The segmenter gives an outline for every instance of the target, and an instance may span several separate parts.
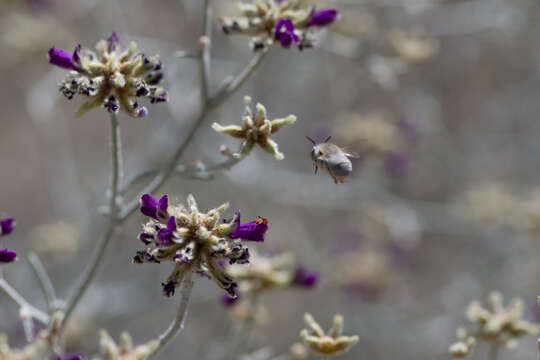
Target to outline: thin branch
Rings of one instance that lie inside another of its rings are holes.
[[[241,158],[230,157],[226,160],[212,165],[205,165],[201,163],[192,166],[178,165],[175,169],[173,175],[204,181],[212,180],[216,172],[229,170],[234,166],[243,160],[245,156],[239,157]],[[148,177],[157,175],[159,173],[159,169],[149,169],[135,176],[131,179],[125,182],[125,184],[119,192],[123,194],[142,180]]]
[[[31,305],[25,298],[21,295],[4,279],[0,277],[0,287],[14,302],[18,304],[20,308],[29,313],[32,318],[34,318],[44,324],[47,324],[49,320],[49,316],[44,312]]]
[[[177,314],[170,325],[164,333],[159,336],[158,340],[158,344],[154,351],[149,355],[148,360],[154,356],[161,350],[177,335],[183,330],[184,326],[184,322],[187,314],[187,310],[191,293],[194,283],[192,280],[192,272],[188,271],[185,276],[182,283],[181,298]]]
[[[53,306],[57,300],[56,294],[51,280],[46,271],[41,261],[35,252],[30,252],[28,255],[28,260],[35,275],[38,280],[40,286],[43,293],[45,297],[48,308],[52,310]]]
[[[210,6],[210,0],[204,0],[203,8],[204,14],[202,36],[200,40],[201,51],[200,58],[201,89],[201,107],[206,107],[209,97],[211,59],[210,50],[211,52],[212,32],[212,9]]]
[[[116,114],[111,114],[111,143],[112,167],[111,186],[109,206],[109,218],[107,228],[89,262],[75,291],[67,303],[63,327],[66,324],[69,317],[76,306],[91,283],[104,256],[106,248],[110,241],[118,224],[118,210],[117,203],[119,184],[121,180],[122,172],[122,162],[120,128]]]
[[[225,83],[212,98],[209,105],[213,108],[217,107],[223,103],[228,97],[237,91],[252,74],[258,67],[262,61],[270,51],[270,47],[266,47],[258,52],[249,62],[245,68],[228,82]]]

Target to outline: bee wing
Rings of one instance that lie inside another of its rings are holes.
[[[341,150],[345,155],[346,156],[350,158],[360,158],[360,155],[356,152],[349,149],[345,147],[346,148],[341,148]]]

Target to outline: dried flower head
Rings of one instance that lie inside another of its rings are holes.
[[[326,333],[323,330],[310,314],[306,313],[304,316],[304,320],[308,328],[301,331],[300,335],[307,346],[313,353],[326,356],[337,355],[349,350],[352,346],[358,342],[359,338],[357,335],[353,336],[342,336],[343,322],[343,317],[340,315],[335,315],[332,328]]]
[[[118,345],[104,329],[100,333],[100,352],[102,360],[144,360],[158,348],[158,341],[156,340],[149,341],[148,343],[134,347],[131,336],[127,332],[123,332],[120,337],[120,344]]]
[[[290,48],[293,44],[301,50],[314,46],[314,34],[312,30],[315,27],[323,27],[333,23],[339,16],[338,10],[329,8],[320,10],[316,10],[314,6],[304,6],[300,0],[255,0],[251,2],[238,4],[241,16],[232,18],[226,17],[221,19],[223,33],[228,34],[243,34],[252,36],[251,46],[256,51],[266,48],[277,41],[285,48]]]
[[[477,325],[475,335],[485,341],[495,341],[506,344],[522,336],[527,335],[537,334],[540,330],[539,326],[523,320],[524,305],[522,300],[518,298],[513,299],[507,307],[503,307],[503,296],[498,292],[493,292],[489,294],[488,301],[492,309],[486,309],[476,300],[471,302],[467,309],[466,314],[469,320]]]
[[[236,297],[236,282],[225,270],[220,261],[226,260],[231,264],[245,264],[249,262],[250,255],[248,249],[242,244],[242,240],[251,241],[264,241],[264,236],[268,228],[267,219],[261,218],[244,224],[240,224],[240,213],[236,214],[232,221],[219,224],[218,220],[228,207],[228,203],[224,204],[205,213],[199,211],[193,195],[189,195],[187,199],[187,207],[181,204],[176,206],[169,205],[167,194],[158,200],[148,193],[141,197],[141,212],[149,217],[149,221],[145,224],[138,238],[146,245],[154,246],[138,252],[132,261],[136,263],[152,262],[157,263],[168,261],[175,263],[174,269],[166,282],[162,283],[164,296],[172,296],[182,280],[185,273],[191,271],[212,279],[232,297]]]
[[[498,292],[491,292],[488,297],[488,301],[490,309],[484,308],[479,301],[475,300],[470,303],[466,311],[467,318],[476,325],[475,329],[468,331],[463,328],[458,329],[457,335],[460,341],[452,345],[449,349],[451,355],[456,358],[465,357],[470,353],[476,341],[479,340],[499,345],[503,345],[508,348],[514,347],[517,339],[523,336],[538,334],[540,331],[539,325],[523,320],[523,311],[524,309],[522,300],[517,298],[513,299],[507,307],[503,307],[503,296]]]
[[[294,287],[298,286],[308,288],[314,287],[319,280],[319,274],[309,270],[302,266],[296,265],[292,254],[288,253],[284,253],[273,256],[263,256],[252,250],[250,258],[250,264],[247,266],[231,265],[226,267],[226,272],[232,277],[236,279],[239,285],[239,294],[245,295],[249,298],[259,295],[263,292],[279,288]]]
[[[7,217],[0,219],[0,237],[7,235],[12,233],[15,227],[15,221],[13,217]],[[10,263],[17,260],[17,255],[15,251],[11,249],[7,248],[0,248],[0,263]]]
[[[126,50],[122,50],[119,44],[119,37],[114,31],[106,40],[100,40],[96,45],[96,52],[86,48],[82,48],[80,44],[75,47],[73,54],[58,48],[51,48],[48,53],[50,63],[71,71],[60,85],[60,91],[70,100],[77,94],[85,96],[90,99],[80,107],[76,114],[81,115],[93,108],[102,106],[111,113],[118,113],[120,110],[133,117],[145,117],[148,113],[147,107],[141,106],[138,98],[148,98],[151,103],[168,102],[168,93],[159,85],[163,77],[162,70],[163,66],[158,54],[150,57],[136,52],[137,46],[136,42],[131,42]]]
[[[266,108],[261,104],[257,102],[255,114],[253,114],[251,107],[251,98],[247,96],[245,98],[246,108],[242,126],[235,125],[223,126],[217,123],[212,124],[212,128],[216,131],[220,133],[229,135],[233,137],[243,139],[239,152],[232,155],[238,159],[249,154],[255,145],[259,145],[263,150],[274,156],[274,159],[281,160],[285,157],[278,149],[278,144],[269,137],[285,126],[296,122],[296,116],[292,115],[282,118],[271,120],[267,118]]]

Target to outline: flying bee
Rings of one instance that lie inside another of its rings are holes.
[[[305,137],[314,145],[311,152],[311,156],[314,166],[314,171],[316,174],[319,167],[320,167],[326,171],[334,181],[335,184],[344,183],[348,181],[347,178],[352,172],[352,164],[349,158],[353,158],[357,156],[346,152],[343,149],[332,143],[328,142],[331,138],[330,135],[324,142],[316,143],[311,137],[307,136]]]

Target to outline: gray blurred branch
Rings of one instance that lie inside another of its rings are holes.
[[[64,328],[72,312],[80,300],[92,281],[103,258],[107,247],[113,235],[118,224],[118,210],[117,202],[119,186],[121,180],[122,170],[122,151],[120,133],[120,128],[117,116],[113,113],[110,118],[111,132],[111,145],[112,165],[111,188],[109,204],[109,218],[106,232],[100,240],[92,257],[83,273],[82,277],[74,292],[68,301],[66,307],[65,318],[63,324]]]
[[[0,287],[14,302],[18,304],[21,310],[20,311],[24,313],[25,312],[35,319],[39,321],[44,324],[47,324],[49,320],[49,316],[44,312],[31,305],[25,298],[21,295],[4,279],[0,277]]]
[[[44,295],[46,300],[47,305],[50,310],[54,310],[54,308],[57,304],[57,300],[56,293],[51,280],[41,261],[35,252],[30,252],[28,255],[28,260],[35,275],[38,280],[39,284]]]

